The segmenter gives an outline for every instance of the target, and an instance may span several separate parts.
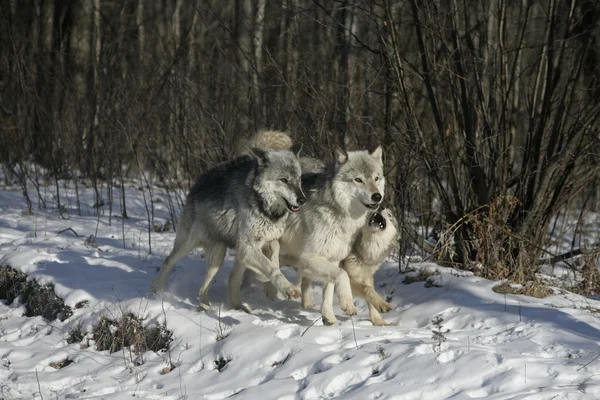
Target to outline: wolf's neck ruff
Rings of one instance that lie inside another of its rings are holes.
[[[279,221],[282,217],[286,216],[288,212],[285,206],[269,200],[266,196],[257,189],[253,188],[253,192],[255,196],[255,199],[258,204],[259,211],[266,216],[273,222]]]

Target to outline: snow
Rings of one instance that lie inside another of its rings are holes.
[[[44,189],[48,209],[34,209],[34,215],[25,215],[22,194],[15,186],[0,189],[0,265],[10,265],[42,283],[54,283],[56,292],[71,307],[84,300],[90,302],[65,321],[47,321],[40,317],[24,317],[24,304],[0,305],[0,399],[131,399],[222,399],[234,396],[240,399],[474,399],[600,399],[600,340],[599,301],[559,290],[546,299],[493,293],[496,283],[467,273],[427,263],[412,263],[410,275],[416,277],[421,269],[432,275],[429,286],[422,282],[402,284],[405,274],[399,274],[397,262],[385,263],[375,277],[376,289],[384,296],[391,296],[392,311],[384,316],[391,326],[372,327],[365,302],[356,299],[359,315],[349,318],[335,307],[339,323],[328,328],[321,323],[319,309],[303,310],[298,301],[268,301],[256,281],[242,291],[244,299],[254,310],[252,315],[227,309],[226,280],[233,261],[229,254],[209,293],[213,309],[204,313],[197,312],[198,292],[204,273],[202,250],[195,250],[175,267],[165,294],[157,297],[149,294],[150,283],[174,241],[174,232],[152,233],[152,254],[148,253],[146,212],[139,183],[128,186],[128,220],[113,216],[110,226],[106,204],[99,219],[94,215],[92,190],[80,188],[83,216],[76,215],[74,193],[67,185],[60,197],[66,206],[65,220],[57,213],[50,188]],[[114,319],[130,311],[143,318],[146,325],[165,321],[175,336],[169,352],[146,352],[140,360],[125,350],[111,354],[96,350],[89,334],[82,344],[67,344],[65,338],[75,326],[88,333],[103,314]],[[155,222],[162,224],[170,217],[164,192],[157,186],[153,191]],[[447,340],[435,351],[432,319],[441,315]],[[73,363],[59,370],[49,365],[69,358]],[[313,289],[314,303],[320,305],[320,288]],[[295,272],[285,269],[286,275],[294,281]],[[96,244],[85,239],[94,234]],[[172,363],[177,367],[165,370]]]

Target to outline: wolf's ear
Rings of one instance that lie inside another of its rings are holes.
[[[268,163],[268,159],[267,152],[264,150],[257,148],[251,148],[250,151],[250,155],[258,160],[259,165],[265,165]]]
[[[347,161],[348,157],[348,155],[344,149],[343,149],[339,146],[337,146],[335,151],[335,155],[336,163],[339,164],[343,164]]]
[[[382,162],[382,148],[381,146],[377,146],[377,148],[376,148],[370,152],[370,155],[377,160],[377,161]]]
[[[300,153],[303,147],[301,143],[295,143],[290,149],[296,156],[298,158],[300,157]]]

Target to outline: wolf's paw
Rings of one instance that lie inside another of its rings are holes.
[[[303,297],[302,302],[302,304],[301,304],[303,308],[313,308],[314,305],[313,304],[311,299],[304,299]]]
[[[166,284],[162,279],[156,278],[152,281],[151,288],[152,293],[157,294],[162,292],[165,290]]]
[[[245,312],[252,315],[253,311],[247,304],[243,304],[242,302],[242,304],[235,306],[234,309],[239,310]]]
[[[389,303],[381,299],[382,300],[372,305],[380,312],[385,313],[391,311],[392,307]]]
[[[210,310],[210,305],[207,303],[200,302],[198,306],[198,310],[199,312],[208,311]]]
[[[338,322],[337,321],[336,317],[333,315],[329,316],[323,315],[322,318],[323,323],[325,326],[329,326],[333,325]]]
[[[357,314],[357,310],[353,303],[351,297],[350,299],[346,299],[340,298],[339,301],[339,305],[342,310],[346,315],[351,315],[349,316],[355,315]]]
[[[372,322],[374,326],[389,326],[389,325],[383,318],[379,317],[373,317],[372,319],[371,317],[371,322]]]
[[[350,305],[344,309],[343,308],[343,312],[347,315],[352,316],[357,314],[357,310],[353,303],[350,303]]]
[[[289,284],[286,288],[284,293],[285,297],[289,300],[298,298],[302,295],[300,289],[293,285]]]
[[[265,295],[268,299],[272,301],[277,300],[277,289],[274,285],[269,282],[268,282],[264,284],[264,291]]]

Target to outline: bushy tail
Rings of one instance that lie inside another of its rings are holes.
[[[287,150],[291,148],[293,144],[292,138],[285,132],[273,130],[260,130],[249,138],[246,138],[239,141],[236,146],[236,154],[240,155],[245,154],[249,154],[252,148],[256,148],[264,150]]]
[[[325,163],[318,159],[310,157],[300,157],[300,162],[301,168],[303,173],[317,173],[322,172],[325,168]]]

